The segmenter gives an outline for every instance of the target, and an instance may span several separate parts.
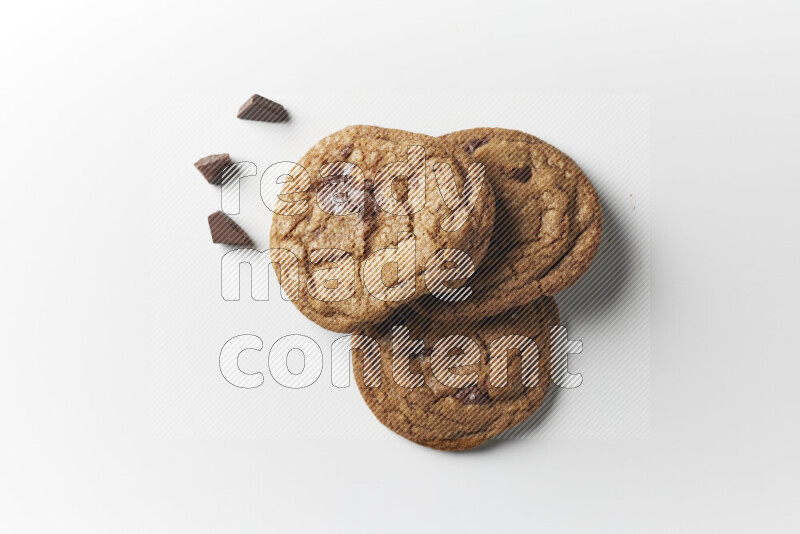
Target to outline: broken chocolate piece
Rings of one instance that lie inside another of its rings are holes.
[[[210,183],[216,185],[221,183],[223,176],[223,171],[231,162],[229,154],[225,153],[207,156],[197,161],[194,165],[206,179]]]
[[[255,94],[246,102],[241,106],[238,112],[237,117],[241,119],[268,122],[282,122],[287,121],[289,117],[287,112],[283,106],[257,94]]]
[[[212,237],[213,243],[245,246],[252,246],[253,242],[244,230],[229,217],[220,210],[208,216],[208,221]]]
[[[479,405],[491,403],[491,399],[487,393],[483,391],[477,386],[473,385],[459,390],[453,397],[465,405]]]
[[[530,180],[532,175],[530,166],[526,165],[526,166],[519,168],[515,169],[510,173],[509,177],[512,179],[522,183],[526,183]]]

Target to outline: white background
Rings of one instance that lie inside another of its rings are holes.
[[[373,3],[194,4],[29,3],[6,8],[0,29],[3,74],[0,130],[4,179],[2,290],[3,372],[0,379],[0,531],[152,532],[501,530],[514,528],[553,531],[797,531],[798,417],[795,374],[800,370],[791,341],[796,326],[799,260],[796,171],[793,158],[798,146],[797,4],[788,2],[637,2],[465,3],[403,2],[382,9]],[[298,93],[396,93],[647,94],[651,97],[652,301],[651,401],[649,439],[514,439],[482,453],[450,455],[415,447],[401,439],[168,439],[154,435],[151,415],[150,240],[151,115],[182,94],[236,94],[245,97],[254,92],[277,96]]]

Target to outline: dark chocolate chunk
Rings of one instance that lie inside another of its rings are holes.
[[[488,142],[488,139],[474,139],[470,141],[464,146],[464,150],[470,155],[474,154],[475,150]]]
[[[348,144],[342,148],[340,152],[340,156],[343,160],[349,157],[352,152],[354,147],[353,144]]]
[[[259,95],[255,94],[246,102],[241,106],[238,112],[237,117],[241,119],[268,122],[282,122],[287,121],[289,117],[287,112],[282,105],[272,101]]]
[[[473,385],[459,390],[453,397],[465,405],[481,405],[490,403],[491,399],[487,393],[483,391],[477,386]]]
[[[228,153],[207,156],[195,162],[195,166],[210,184],[218,185],[222,181],[223,175],[223,171],[231,162],[229,155]]]
[[[427,347],[410,354],[411,359],[419,359],[428,358],[432,357],[433,351],[433,347]]]
[[[220,210],[208,216],[208,221],[212,237],[214,243],[244,246],[252,246],[253,242],[244,230],[229,217]]]
[[[532,175],[530,166],[526,165],[526,166],[512,170],[509,176],[512,179],[524,183],[528,182],[531,178]]]
[[[319,206],[328,213],[339,215],[345,215],[359,212],[359,205],[362,204],[364,195],[363,189],[363,185],[358,183],[354,177],[343,172],[342,174],[327,176],[311,188],[317,192],[317,201]]]

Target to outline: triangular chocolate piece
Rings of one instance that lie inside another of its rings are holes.
[[[237,117],[241,119],[268,122],[283,122],[289,119],[288,113],[283,106],[257,94],[255,94],[246,102],[241,106],[238,112]]]
[[[244,230],[229,217],[220,210],[208,216],[209,225],[211,233],[213,243],[245,246],[252,246],[253,242]]]
[[[231,162],[229,154],[225,153],[223,154],[219,154],[207,156],[197,161],[194,165],[203,175],[209,183],[217,185],[222,181],[223,175],[223,171]]]

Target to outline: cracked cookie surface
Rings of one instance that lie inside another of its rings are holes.
[[[469,282],[473,294],[464,302],[448,303],[428,296],[413,303],[414,309],[431,318],[443,316],[464,320],[475,320],[530,302],[543,295],[552,295],[574,284],[588,269],[598,250],[602,234],[602,210],[597,193],[581,169],[567,155],[536,137],[522,132],[497,128],[477,128],[444,135],[442,139],[462,148],[486,167],[487,178],[492,185],[496,204],[494,229],[488,252]]]
[[[362,396],[377,419],[394,432],[416,443],[441,450],[463,450],[473,448],[528,418],[540,407],[552,383],[550,375],[550,330],[559,323],[558,309],[553,298],[544,297],[531,303],[475,323],[437,322],[426,319],[407,308],[399,310],[383,323],[360,329],[351,341],[354,376]],[[523,364],[522,351],[513,348],[530,347],[499,340],[505,336],[518,336],[533,339],[538,350],[538,360],[527,368]],[[507,350],[507,371],[505,387],[498,387],[496,368],[490,366],[490,349],[494,345],[496,354]],[[407,368],[398,363],[400,371],[393,371],[393,358],[408,362]],[[532,377],[532,369],[536,370],[537,382],[523,382],[523,376]],[[443,374],[451,368],[456,382],[449,385],[442,383],[454,379]],[[407,336],[397,332],[398,326],[407,328]],[[475,353],[466,337],[479,347]],[[369,340],[375,340],[380,349],[379,353]],[[461,344],[450,336],[460,336]],[[374,382],[380,376],[379,385]]]
[[[401,305],[427,293],[424,279],[426,260],[439,249],[449,248],[464,250],[478,264],[487,249],[494,219],[494,199],[488,181],[484,181],[471,212],[457,231],[445,231],[440,225],[451,213],[440,191],[434,166],[448,164],[459,192],[468,189],[467,172],[473,161],[464,150],[434,137],[372,126],[351,126],[322,139],[300,160],[281,190],[282,210],[276,209],[272,219],[269,247],[290,250],[299,259],[299,296],[293,303],[308,318],[327,329],[339,332],[350,332],[361,324],[379,322]],[[398,247],[400,236],[413,235],[415,255],[407,254],[412,272],[410,277],[402,275],[399,267],[367,272],[363,268],[366,260],[382,249]],[[411,161],[408,149],[420,145],[425,151],[423,188],[414,188],[407,177],[395,180],[388,191],[378,185],[387,183],[383,170],[390,164]],[[350,283],[319,281],[314,272],[337,268],[352,269],[355,279]],[[420,199],[412,191],[424,191],[424,202],[419,209],[385,210],[382,206],[394,205],[417,206]],[[371,292],[363,285],[365,279],[380,279],[387,289]],[[300,213],[293,213],[303,206],[307,208]]]

